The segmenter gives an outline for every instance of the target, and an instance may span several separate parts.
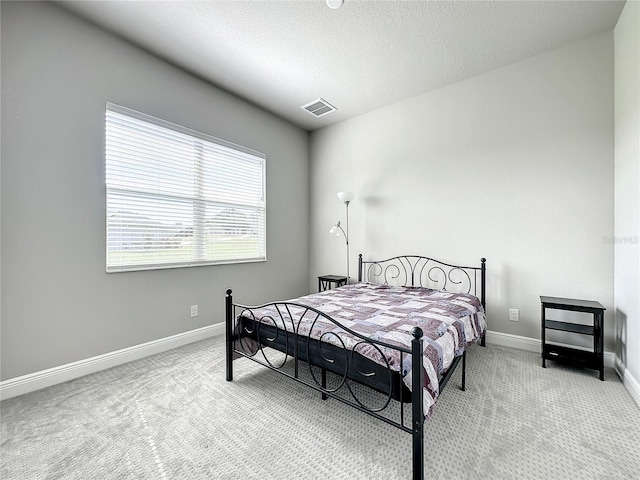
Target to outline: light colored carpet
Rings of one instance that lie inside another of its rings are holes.
[[[411,479],[411,436],[335,401],[322,401],[318,393],[247,360],[235,361],[235,382],[224,381],[224,342],[219,336],[1,403],[1,479],[64,479],[337,479]],[[486,348],[473,347],[468,354],[467,392],[459,391],[460,375],[458,370],[438,401],[433,417],[425,423],[426,479],[640,479],[640,410],[612,370],[606,370],[606,382],[600,382],[595,371],[565,368],[551,362],[542,370],[538,354],[490,345]]]

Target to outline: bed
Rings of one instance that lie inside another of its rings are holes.
[[[335,399],[404,431],[412,435],[413,480],[422,480],[424,475],[423,427],[425,419],[431,415],[439,395],[461,362],[461,390],[466,384],[466,350],[477,342],[484,346],[486,330],[485,301],[486,260],[482,258],[479,266],[467,267],[450,264],[428,257],[413,255],[396,256],[383,260],[365,260],[359,255],[358,282],[291,300],[248,306],[234,303],[231,288],[226,291],[226,380],[233,381],[233,361],[240,357],[248,358],[320,392],[323,399]],[[410,415],[406,411],[405,404],[410,404]],[[393,400],[398,408],[390,408]]]

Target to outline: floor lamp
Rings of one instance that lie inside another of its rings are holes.
[[[346,251],[347,273],[347,284],[351,283],[350,282],[350,272],[349,249],[349,226],[348,215],[349,203],[353,200],[354,196],[352,192],[338,192],[337,195],[340,200],[345,204],[346,208],[346,231],[342,228],[340,220],[332,227],[329,233],[339,236],[341,232],[344,236],[346,241]]]

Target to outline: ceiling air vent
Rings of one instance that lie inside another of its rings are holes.
[[[319,98],[306,105],[300,107],[316,117],[320,117],[330,113],[338,109],[327,102],[327,101],[321,98]]]

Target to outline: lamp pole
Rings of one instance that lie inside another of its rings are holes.
[[[347,285],[350,284],[350,280],[349,249],[349,216],[348,214],[349,210],[349,206],[350,200],[345,200],[346,210],[346,235],[345,233],[346,241],[346,246],[347,278]]]
[[[343,230],[345,236],[347,257],[346,259],[347,263],[347,284],[351,283],[350,282],[350,273],[349,250],[349,220],[348,215],[350,202],[352,201],[354,197],[353,193],[349,192],[338,192],[337,195],[340,201],[345,202],[346,210],[346,232]]]

